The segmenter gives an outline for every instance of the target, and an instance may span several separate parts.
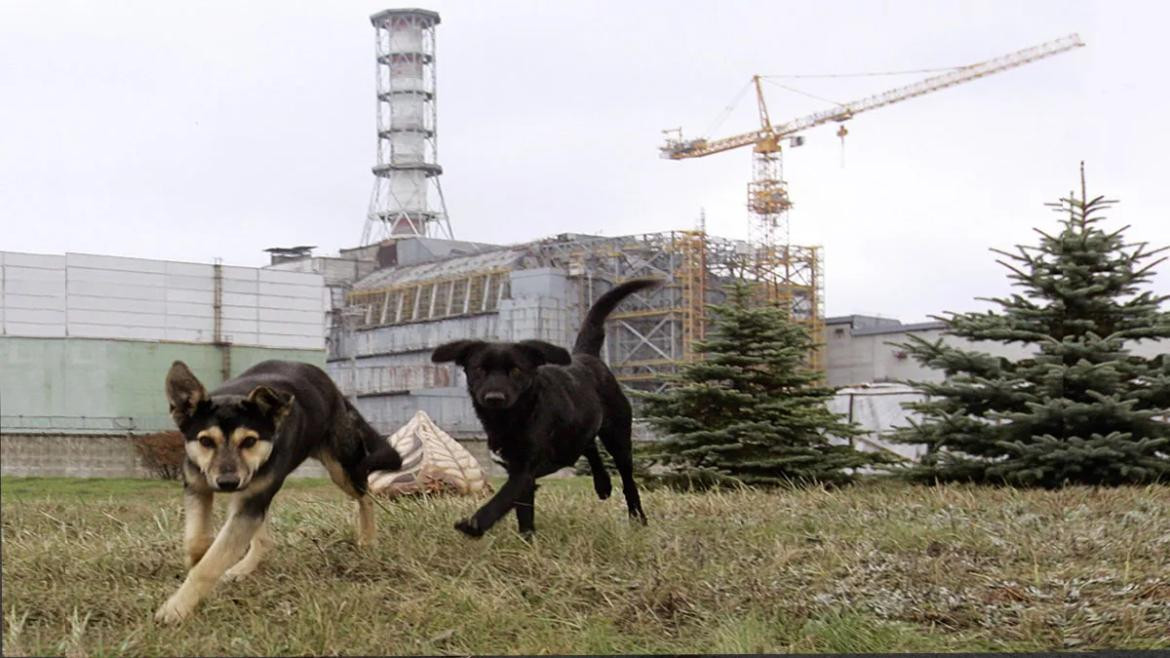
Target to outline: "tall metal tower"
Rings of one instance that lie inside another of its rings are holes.
[[[453,237],[439,180],[442,169],[437,162],[437,119],[435,97],[435,27],[440,21],[439,13],[413,8],[384,10],[370,17],[376,36],[377,144],[377,163],[372,169],[375,181],[361,243],[365,245],[388,238],[412,236]]]

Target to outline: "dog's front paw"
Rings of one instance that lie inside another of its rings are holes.
[[[165,624],[170,624],[177,623],[189,617],[195,607],[177,593],[169,598],[157,611],[155,615],[155,620]]]
[[[605,500],[609,498],[612,493],[612,483],[607,479],[605,480],[595,480],[594,482],[595,492],[600,500]]]
[[[469,537],[478,538],[482,536],[484,532],[479,526],[473,518],[466,518],[458,521],[454,526],[455,528]]]

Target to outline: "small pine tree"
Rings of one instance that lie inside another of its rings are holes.
[[[940,383],[908,382],[928,395],[927,400],[906,406],[922,415],[921,421],[895,431],[891,437],[898,442],[926,444],[927,452],[919,464],[907,472],[914,479],[1008,483],[1013,485],[1055,487],[1070,483],[1115,485],[1165,480],[1170,475],[1170,358],[1165,353],[1148,360],[1131,354],[1128,348],[1134,340],[1170,338],[1170,314],[1160,311],[1160,304],[1170,297],[1139,290],[1152,276],[1158,250],[1148,250],[1146,243],[1126,244],[1122,236],[1126,227],[1107,233],[1101,225],[1111,201],[1085,198],[1083,172],[1081,199],[1070,196],[1051,206],[1065,216],[1056,236],[1039,230],[1039,247],[1017,246],[1017,254],[995,250],[1021,294],[987,300],[1001,307],[1001,312],[946,314],[947,333],[973,341],[1023,344],[1035,350],[1030,358],[1013,360],[912,337],[904,347],[922,364],[945,371],[946,380]]]
[[[767,485],[847,482],[852,476],[845,470],[892,461],[889,456],[858,451],[846,443],[830,443],[829,436],[849,438],[859,431],[828,410],[825,403],[834,390],[816,384],[818,376],[803,365],[813,343],[804,328],[789,321],[785,311],[772,305],[752,305],[749,285],[737,282],[731,290],[727,305],[710,307],[714,317],[712,337],[695,345],[703,359],[683,366],[666,392],[639,395],[643,400],[642,415],[667,438],[648,449],[648,458],[674,468],[674,479],[694,484],[708,484],[731,478],[750,485]]]

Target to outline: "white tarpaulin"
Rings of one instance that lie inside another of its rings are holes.
[[[392,496],[422,493],[454,493],[462,495],[478,495],[491,491],[485,475],[474,457],[454,439],[435,424],[425,412],[420,410],[408,423],[386,439],[401,454],[403,465],[399,471],[376,471],[371,473],[368,480],[371,493]]]

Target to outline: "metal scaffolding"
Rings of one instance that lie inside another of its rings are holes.
[[[595,299],[615,284],[633,278],[649,276],[665,279],[666,285],[631,296],[611,315],[608,327],[605,358],[620,381],[633,388],[660,390],[681,363],[696,360],[695,342],[704,339],[709,323],[707,306],[725,301],[724,287],[736,278],[758,283],[760,303],[776,304],[788,310],[791,318],[809,331],[817,347],[809,354],[809,367],[824,372],[823,258],[819,247],[784,246],[770,249],[748,243],[709,236],[703,231],[676,231],[609,238],[562,236],[535,244],[545,265],[562,267],[579,282],[579,320]]]

